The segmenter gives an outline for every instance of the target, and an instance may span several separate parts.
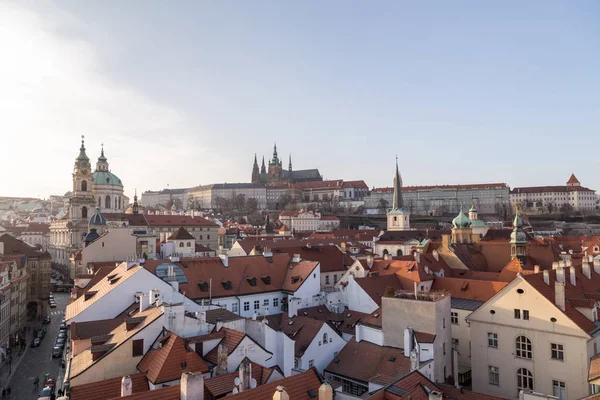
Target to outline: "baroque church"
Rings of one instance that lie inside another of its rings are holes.
[[[122,214],[128,206],[129,200],[124,194],[122,181],[110,171],[108,162],[102,147],[100,156],[97,160],[94,172],[86,152],[83,135],[78,157],[76,158],[72,175],[72,191],[67,211],[63,217],[52,222],[50,228],[50,244],[48,249],[52,256],[53,261],[62,265],[68,265],[72,253],[82,248],[86,235],[90,230],[91,221],[97,221],[99,213],[116,214]]]
[[[252,171],[252,183],[259,184],[269,184],[290,183],[316,181],[322,181],[323,179],[318,170],[319,169],[296,170],[292,169],[291,153],[289,159],[289,164],[288,169],[284,169],[282,160],[278,156],[276,143],[274,146],[273,155],[268,164],[268,171],[265,165],[265,160],[263,155],[262,162],[262,166],[259,168],[256,154]]]

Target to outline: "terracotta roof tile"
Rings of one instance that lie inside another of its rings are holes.
[[[355,278],[356,283],[367,293],[378,306],[381,306],[381,298],[385,293],[386,289],[389,287],[395,290],[402,290],[403,287],[398,276],[394,274],[392,275],[374,276],[370,276],[362,278]]]
[[[217,227],[219,226],[215,223],[199,216],[195,216],[193,217],[185,215],[145,215],[145,218],[149,226],[196,226]]]
[[[230,373],[205,380],[205,387],[208,393],[213,396],[210,398],[218,398],[231,393],[234,387],[234,381],[236,377],[239,377],[239,371]],[[251,369],[251,375],[256,381],[258,386],[265,384],[271,375],[273,370],[256,363],[250,361]]]
[[[70,335],[71,339],[84,340],[96,336],[104,335],[109,333],[123,322],[123,319],[115,318],[113,319],[98,320],[86,322],[74,322],[70,324]]]
[[[105,400],[115,398],[120,398],[121,392],[121,385],[122,377],[110,379],[71,387],[70,400]],[[135,394],[144,393],[149,391],[149,387],[148,382],[144,373],[136,373],[138,374],[129,375],[132,381],[132,393]]]
[[[101,279],[87,290],[85,294],[69,304],[66,309],[65,316],[66,320],[69,320],[78,315],[88,307],[110,291],[124,282],[143,268],[139,266],[134,266],[128,269],[127,268],[127,263],[122,263],[112,271],[111,276],[115,274],[115,279],[109,281],[106,279]],[[89,297],[88,294],[92,293],[95,292],[93,296]],[[119,279],[115,281],[116,278],[120,278]]]
[[[186,229],[181,226],[174,233],[169,236],[168,240],[195,240],[195,237],[189,233]]]
[[[217,324],[217,322],[225,322],[237,320],[244,318],[224,308],[214,308],[216,309],[206,310],[206,322],[213,324]]]
[[[281,385],[286,389],[290,399],[297,400],[315,400],[309,393],[309,390],[316,394],[321,384],[320,377],[314,368],[309,370],[271,383],[265,384],[254,389],[245,391],[229,397],[236,400],[259,400],[272,399],[277,387]]]
[[[375,380],[375,379],[381,384],[387,385],[410,371],[410,360],[403,355],[403,350],[395,348],[383,346],[379,346],[365,341],[357,342],[353,337],[325,369],[326,372],[356,380],[366,384]]]
[[[297,247],[285,247],[280,249],[292,257],[296,254],[299,254],[302,259],[310,261],[316,261],[320,263],[320,268],[321,272],[345,272],[354,261],[351,256],[343,253],[341,251],[337,246],[301,246]]]
[[[442,390],[444,399],[453,400],[505,400],[505,399],[498,397],[488,395],[464,389],[458,389],[453,386],[445,384],[439,384],[440,389]]]
[[[381,307],[379,307],[379,308],[370,314],[369,314],[361,320],[361,324],[374,327],[377,328],[382,328],[382,316]]]
[[[229,355],[233,352],[246,336],[246,334],[232,329],[227,328],[223,328],[218,332],[222,332],[225,334],[224,338],[220,341],[219,345],[223,344],[226,346],[228,354]],[[207,354],[206,354],[204,358],[211,363],[216,365],[218,361],[218,345]]]
[[[600,378],[600,354],[598,354],[591,358],[590,363],[588,379],[589,381],[594,380]]]
[[[300,315],[289,318],[288,314],[280,313],[262,317],[267,320],[269,327],[277,331],[281,331],[294,340],[295,344],[295,357],[302,357],[307,348],[313,341],[325,322],[321,320],[317,320],[306,316]]]
[[[570,192],[577,192],[581,191],[590,192],[595,192],[588,188],[580,186],[540,186],[538,187],[523,187],[515,188],[510,191],[510,194],[531,193],[550,193],[557,192],[561,193]]]
[[[325,306],[316,306],[298,310],[298,315],[320,320],[328,323],[340,332],[354,335],[355,331],[355,325],[370,314],[360,312],[346,309],[339,313],[332,312]]]
[[[144,356],[138,365],[138,370],[146,373],[148,380],[154,384],[164,383],[174,380],[180,379],[182,372],[200,372],[205,373],[209,371],[209,368],[200,355],[196,354],[185,342],[182,337],[169,332],[166,336],[158,340],[158,347],[150,350]]]
[[[507,285],[507,282],[501,282],[453,278],[436,278],[433,283],[430,290],[433,291],[441,291],[448,292],[453,298],[484,301],[484,302],[488,300]]]
[[[22,233],[36,233],[49,234],[50,230],[50,225],[46,223],[30,223],[23,231]]]

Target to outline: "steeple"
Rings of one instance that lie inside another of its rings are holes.
[[[266,169],[264,155],[262,158],[262,164],[260,172],[261,174],[265,174],[267,173]]]
[[[107,161],[107,159],[104,154],[103,144],[101,144],[101,154],[97,161],[96,167],[96,171],[108,171],[109,169],[109,165]]]
[[[76,163],[79,167],[84,168],[89,166],[89,159],[87,155],[86,156],[84,141],[84,134],[80,137],[82,138],[81,143],[80,152],[77,158],[76,159]]]
[[[289,159],[289,172],[292,172],[292,163],[291,154],[290,152]]]
[[[274,147],[273,156],[271,162],[270,160],[270,164],[281,164],[281,162],[278,158],[277,149],[276,143],[275,142]]]
[[[398,159],[396,155],[396,169],[394,179],[394,184],[393,209],[395,210],[403,208],[404,204],[403,203],[403,199],[401,190],[402,184],[402,180],[399,173],[398,164]]]
[[[134,196],[134,200],[132,210],[133,214],[138,214],[139,212],[139,208],[137,194],[137,189],[135,189]]]
[[[517,204],[516,209],[515,217],[513,221],[513,231],[510,236],[511,252],[511,259],[518,258],[524,263],[526,260],[526,254],[527,238],[526,234],[523,229],[523,224],[522,219],[518,205]]]
[[[258,163],[257,162],[257,157],[255,153],[255,155],[254,162],[252,172],[252,177],[251,182],[254,183],[259,183],[260,180]]]

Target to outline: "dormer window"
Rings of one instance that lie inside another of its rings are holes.
[[[251,287],[252,286],[256,286],[257,281],[255,277],[251,277],[253,278],[248,278],[247,280]]]
[[[209,286],[208,282],[204,281],[198,281],[198,285],[201,291],[203,292],[207,292],[209,290]]]
[[[262,281],[266,284],[268,285],[271,284],[271,277],[267,275],[268,276],[261,276]]]
[[[230,290],[232,289],[232,285],[231,281],[226,281],[222,282],[222,284],[225,290]]]

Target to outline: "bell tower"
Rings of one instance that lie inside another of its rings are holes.
[[[70,216],[71,220],[86,219],[91,215],[95,205],[94,198],[92,192],[92,184],[93,180],[90,161],[85,152],[84,137],[82,134],[82,138],[79,156],[75,160],[74,168],[72,176],[73,180],[73,186],[72,195],[70,201]]]

